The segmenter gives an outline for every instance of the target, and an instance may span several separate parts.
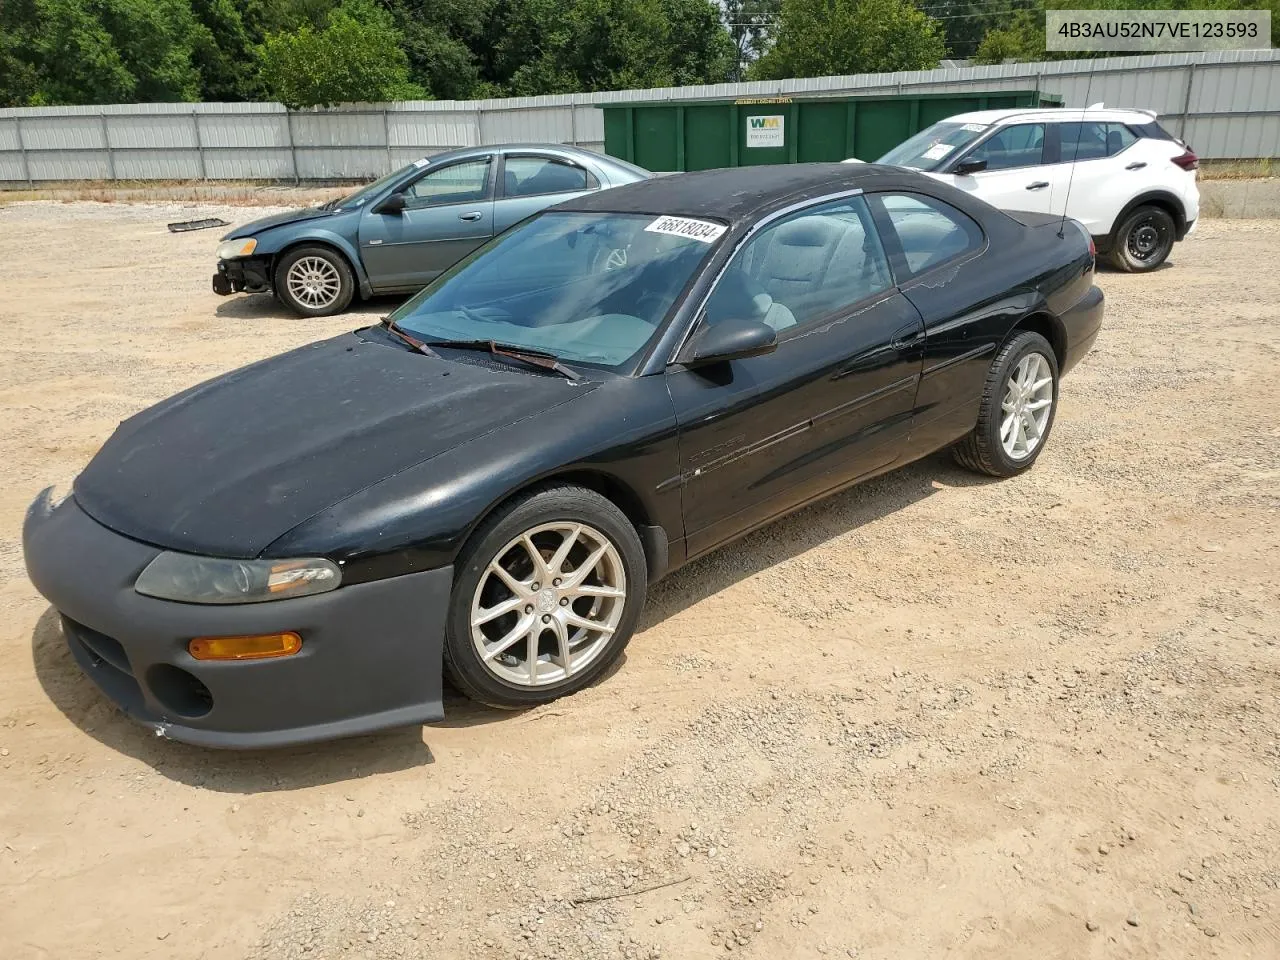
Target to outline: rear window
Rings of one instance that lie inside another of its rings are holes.
[[[1171,141],[1177,141],[1174,137],[1161,127],[1159,123],[1153,120],[1147,123],[1141,124],[1129,124],[1128,127],[1138,136],[1144,138]]]

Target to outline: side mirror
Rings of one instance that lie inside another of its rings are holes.
[[[986,170],[988,165],[988,161],[984,159],[968,159],[960,162],[952,169],[952,173],[958,175],[967,175]]]
[[[375,212],[382,214],[399,214],[405,209],[406,203],[404,195],[398,192],[392,194],[383,200],[377,207]]]
[[[771,326],[760,321],[731,319],[709,326],[704,326],[685,347],[678,358],[679,362],[691,367],[767,354],[774,351],[777,346],[777,333]]]

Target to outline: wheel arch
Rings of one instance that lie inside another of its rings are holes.
[[[598,469],[575,466],[530,480],[507,492],[493,502],[476,517],[462,542],[469,542],[480,527],[496,512],[514,500],[540,489],[560,485],[576,485],[592,491],[610,502],[621,511],[636,531],[645,554],[649,583],[654,582],[666,573],[669,565],[668,543],[669,539],[667,531],[653,519],[652,513],[632,486],[615,475]]]
[[[1175,226],[1175,235],[1180,239],[1184,234],[1187,226],[1184,206],[1180,198],[1168,190],[1150,190],[1142,193],[1128,202],[1120,211],[1113,222],[1107,236],[1111,243],[1115,242],[1115,232],[1124,221],[1133,211],[1142,206],[1155,206],[1164,210],[1173,218]]]
[[[362,264],[355,250],[343,239],[333,234],[324,234],[309,234],[293,238],[285,243],[276,251],[270,254],[270,274],[273,284],[276,272],[282,258],[292,251],[304,246],[323,246],[341,256],[350,268],[356,280],[360,296],[367,297],[372,292]]]
[[[1065,326],[1061,320],[1047,311],[1042,310],[1031,313],[1024,317],[1012,328],[1005,341],[1006,343],[1020,332],[1034,332],[1044,337],[1052,347],[1059,370],[1064,368],[1067,354],[1068,342]]]

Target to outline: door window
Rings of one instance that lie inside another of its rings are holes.
[[[1038,165],[1044,163],[1045,126],[1041,123],[1010,125],[998,131],[974,149],[965,159],[987,160],[987,170],[999,170]]]
[[[563,159],[540,156],[508,156],[505,161],[504,196],[508,198],[533,196],[552,193],[584,191],[599,186],[598,181],[585,169]]]
[[[983,243],[982,229],[967,215],[949,204],[931,197],[917,194],[881,194],[876,196],[893,228],[909,271],[913,276],[981,247]]]
[[[704,322],[715,323],[730,319],[758,319],[782,332],[820,321],[893,285],[888,262],[865,201],[861,196],[807,209],[768,226],[749,239],[736,254],[707,302]]]
[[[449,204],[475,202],[485,199],[487,195],[490,161],[488,157],[480,160],[465,161],[430,171],[416,181],[404,191],[407,209],[415,209]]]
[[[1108,146],[1108,129],[1111,125],[1094,121],[1066,122],[1059,124],[1060,138],[1060,157],[1063,162],[1080,161],[1104,158],[1109,155]]]
[[[1126,149],[1138,139],[1135,135],[1126,125],[1117,123],[1107,123],[1106,127],[1107,147],[1107,156],[1113,156]]]

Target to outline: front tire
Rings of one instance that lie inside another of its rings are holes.
[[[1015,334],[998,352],[988,373],[977,424],[971,433],[952,449],[958,464],[975,471],[998,477],[1009,477],[1025,471],[1035,462],[1048,440],[1056,411],[1059,376],[1058,365],[1053,349],[1045,338],[1035,332],[1023,331]]]
[[[352,301],[356,287],[352,269],[344,257],[328,246],[310,245],[289,250],[279,261],[274,276],[274,290],[278,298],[297,313],[309,317],[329,316],[343,312]]]
[[[1116,229],[1112,237],[1112,248],[1108,259],[1113,266],[1125,272],[1148,272],[1163,264],[1172,251],[1176,229],[1172,216],[1164,209],[1153,206],[1141,206],[1126,216]]]
[[[445,639],[444,665],[451,682],[469,698],[497,708],[516,709],[547,703],[591,685],[617,660],[635,629],[647,592],[647,572],[644,551],[634,526],[612,502],[588,489],[564,485],[536,490],[501,508],[476,531],[461,555],[456,568]]]

